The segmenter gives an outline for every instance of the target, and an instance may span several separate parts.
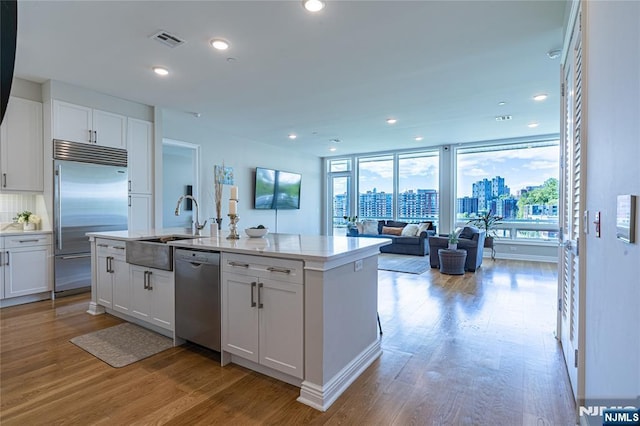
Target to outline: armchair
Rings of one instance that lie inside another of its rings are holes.
[[[483,249],[486,232],[475,227],[469,226],[465,226],[458,237],[457,248],[467,250],[467,256],[464,270],[473,272],[481,266],[483,257]],[[432,236],[428,238],[430,257],[430,266],[433,268],[439,268],[439,264],[438,249],[446,249],[448,246],[448,236]]]

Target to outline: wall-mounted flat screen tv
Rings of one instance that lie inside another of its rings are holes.
[[[300,209],[301,174],[265,168],[256,168],[255,191],[255,201],[254,205],[256,209],[277,209],[281,210],[290,209]]]

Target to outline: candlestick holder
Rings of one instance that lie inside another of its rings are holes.
[[[239,220],[239,216],[235,214],[228,214],[228,215],[230,219],[230,223],[229,228],[230,228],[230,232],[226,239],[234,239],[232,240],[240,239],[240,237],[237,231],[237,223]]]

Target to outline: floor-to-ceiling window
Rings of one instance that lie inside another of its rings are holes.
[[[374,219],[378,220],[387,219],[393,219],[394,189],[394,160],[393,155],[383,155],[385,156],[363,157],[358,159],[358,217],[360,220],[365,219]]]
[[[345,235],[349,217],[357,216],[358,220],[397,220],[411,222],[429,221],[438,222],[440,197],[439,190],[439,180],[440,160],[439,149],[426,150],[375,155],[351,156],[347,158],[327,159],[328,195],[327,201],[329,214],[328,233],[334,235]]]
[[[356,215],[356,211],[353,205],[352,178],[352,159],[337,159],[329,161],[329,198],[331,206],[330,210],[331,226],[331,235],[344,235],[348,217]]]
[[[463,147],[456,149],[457,192],[455,209],[457,225],[461,226],[469,220],[487,212],[503,218],[496,235],[504,238],[515,239],[557,240],[558,211],[559,140]]]
[[[401,221],[413,222],[418,221],[428,221],[437,222],[439,215],[439,151],[430,151],[426,152],[398,153],[397,172],[398,178],[397,219]]]

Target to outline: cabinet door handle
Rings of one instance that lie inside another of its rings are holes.
[[[144,271],[143,287],[144,289],[148,289],[148,271]]]
[[[246,263],[242,263],[231,261],[229,263],[230,266],[239,267],[247,268],[248,269],[250,265]]]
[[[93,142],[92,138],[93,134],[92,130],[88,130],[89,134],[89,143],[92,143]]]
[[[274,267],[269,267],[266,269],[270,272],[277,272],[289,274],[291,273],[291,269],[282,268]]]
[[[128,207],[131,207],[131,197],[129,194],[128,199]]]
[[[109,265],[109,261],[110,257],[106,257],[105,260],[105,265],[106,271],[107,273],[111,272],[110,269]]]
[[[153,290],[153,288],[151,284],[151,279],[152,271],[146,271],[148,274],[148,282],[147,289],[149,290]]]
[[[3,187],[6,188],[7,186],[7,174],[5,173],[3,173]]]
[[[95,130],[93,131],[94,135],[94,143],[97,143],[97,131]]]
[[[6,253],[6,261],[5,266],[9,266],[10,264],[10,252],[8,251],[4,252]]]
[[[109,271],[110,273],[114,273],[115,272],[113,268],[113,263],[114,257],[110,256],[109,257]]]
[[[128,180],[128,191],[131,192],[131,180]]]
[[[262,309],[263,307],[263,305],[261,295],[261,290],[263,287],[263,283],[258,283],[258,309]]]
[[[254,298],[254,290],[256,286],[256,282],[251,282],[251,291],[250,289],[251,295],[251,307],[255,307],[256,305]]]

